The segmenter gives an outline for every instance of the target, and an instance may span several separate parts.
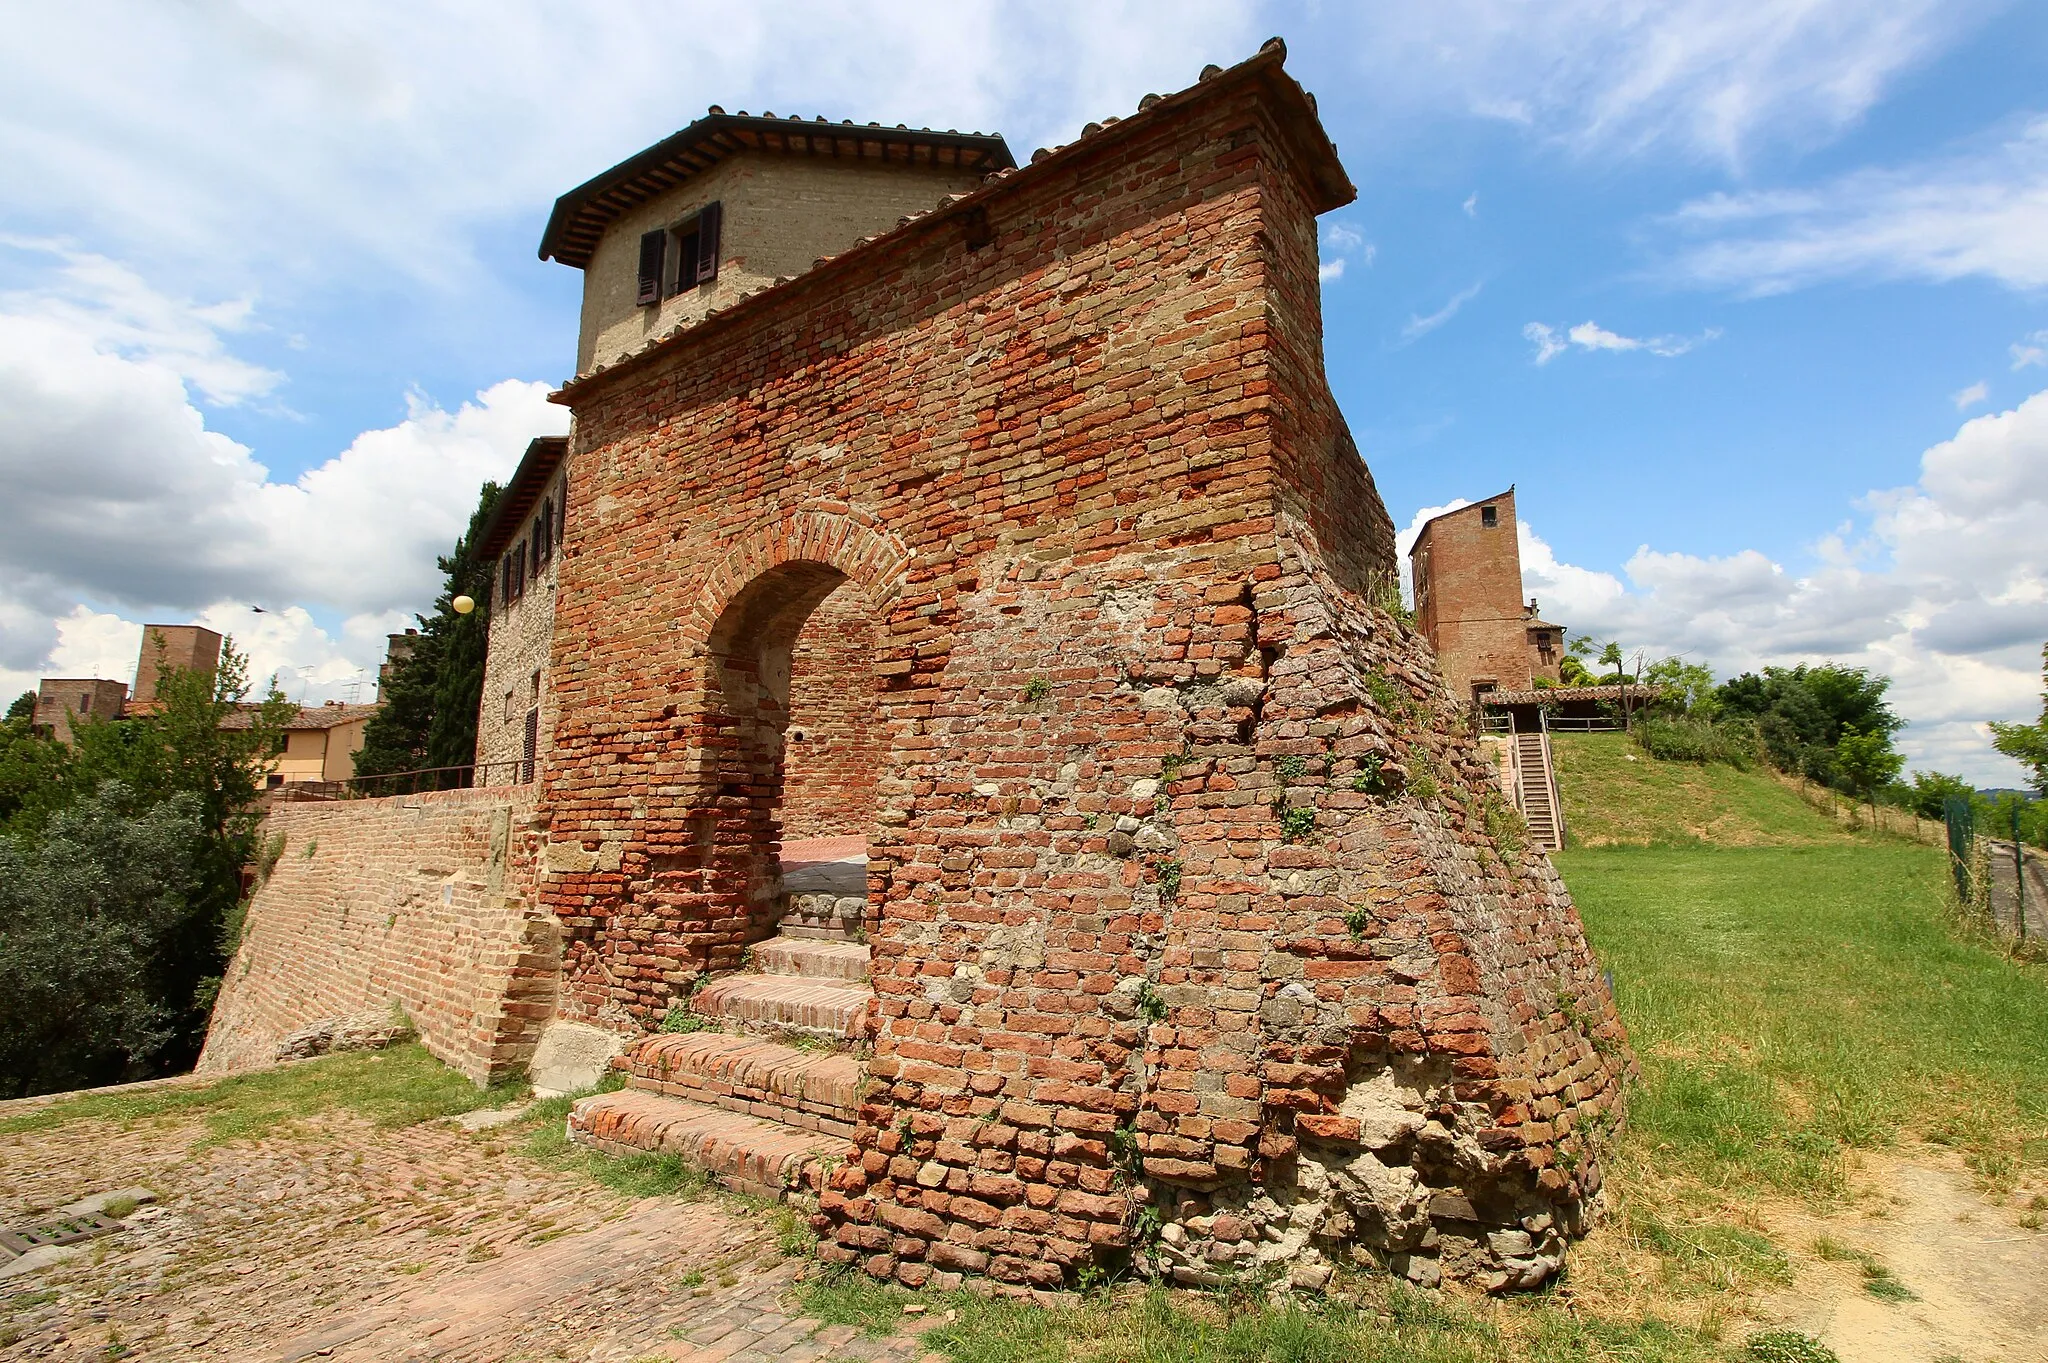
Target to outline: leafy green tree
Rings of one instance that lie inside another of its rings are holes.
[[[1715,693],[1716,684],[1712,672],[1703,665],[1686,661],[1680,657],[1666,657],[1648,665],[1643,674],[1643,682],[1659,687],[1663,691],[1662,702],[1667,708],[1699,718],[1711,720],[1718,709]]]
[[[146,1077],[185,1065],[187,1010],[165,980],[165,965],[184,956],[180,939],[202,912],[202,800],[188,791],[151,805],[119,782],[112,782],[50,817],[46,827],[0,836],[0,1096],[11,1097]]]
[[[50,789],[66,787],[69,749],[52,738],[37,733],[32,725],[33,703],[26,714],[17,714],[19,701],[0,724],[0,828],[10,824],[24,806],[43,797]]]
[[[2048,645],[2043,646],[2043,706],[2041,716],[2031,724],[1994,722],[1990,724],[1996,749],[2029,769],[2029,781],[2037,795],[2048,798]]]
[[[1731,679],[1716,690],[1715,700],[1722,718],[1752,720],[1774,766],[1838,786],[1851,780],[1840,765],[1837,748],[1846,732],[1883,737],[1888,750],[1890,736],[1904,724],[1884,699],[1890,680],[1861,669],[1827,663],[1789,668],[1771,667]]]
[[[1970,802],[1976,798],[1974,788],[1960,777],[1934,771],[1914,772],[1904,803],[1920,817],[1935,820],[1944,819],[1948,799],[1958,797]]]
[[[432,616],[416,616],[421,632],[410,656],[395,668],[382,694],[383,707],[366,727],[364,747],[356,755],[355,772],[361,776],[466,766],[474,761],[477,722],[481,698],[494,565],[475,551],[501,489],[495,482],[484,483],[467,529],[450,554],[437,560],[445,579]],[[468,595],[477,605],[466,617],[453,610],[454,598]],[[461,784],[456,780],[437,781],[433,784]]]
[[[1836,763],[1852,789],[1874,804],[1877,790],[1895,779],[1904,765],[1904,756],[1892,750],[1889,734],[1879,732],[1863,734],[1852,728],[1845,731],[1835,746]]]
[[[38,699],[37,692],[31,690],[23,693],[10,704],[6,716],[7,721],[22,720],[32,720]]]

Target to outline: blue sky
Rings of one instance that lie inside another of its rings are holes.
[[[570,371],[580,276],[533,255],[553,195],[686,123],[707,105],[1002,131],[1020,156],[1283,35],[1361,194],[1323,222],[1330,377],[1395,520],[1518,484],[1528,588],[1554,620],[1658,655],[1683,652],[1720,670],[1832,656],[1891,674],[1915,763],[2009,784],[2018,770],[1990,752],[1980,721],[2033,714],[2048,616],[2048,100],[2048,7],[2015,3],[1446,0],[1436,5],[959,4],[936,26],[923,6],[99,5],[59,6],[5,5],[12,37],[0,61],[0,468],[0,688],[59,673],[127,676],[143,618],[223,624],[309,700],[360,692],[390,630],[433,594],[433,554],[454,538],[481,477],[505,475],[529,435],[560,427],[543,394]]]

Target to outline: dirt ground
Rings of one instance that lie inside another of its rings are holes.
[[[2034,1188],[1995,1198],[1982,1191],[1961,1161],[1933,1147],[1919,1147],[1908,1152],[1861,1155],[1852,1174],[1855,1202],[1841,1214],[1820,1218],[1782,1207],[1765,1214],[1774,1240],[1794,1253],[1795,1285],[1762,1298],[1752,1308],[1760,1318],[1817,1336],[1847,1363],[1934,1363],[1953,1359],[1981,1363],[2048,1359],[2048,1231],[2021,1224],[2022,1216],[2044,1224],[2028,1207]],[[1914,1299],[1887,1299],[1870,1291],[1869,1263],[1880,1267]]]
[[[0,1137],[0,1225],[19,1226],[88,1195],[139,1185],[157,1193],[121,1234],[90,1242],[68,1261],[0,1279],[0,1359],[445,1360],[573,1360],[577,1363],[927,1358],[915,1325],[885,1340],[801,1318],[791,1296],[802,1261],[784,1256],[765,1209],[722,1197],[630,1199],[512,1152],[501,1132],[466,1132],[454,1120],[387,1130],[338,1111],[257,1139],[208,1146],[204,1123],[191,1117],[87,1122]],[[1945,1151],[1924,1148],[1858,1160],[1851,1205],[1826,1218],[1789,1204],[1757,1208],[1757,1219],[1794,1263],[1793,1285],[1747,1301],[1722,1301],[1732,1353],[1752,1330],[1782,1325],[1822,1339],[1847,1363],[1983,1363],[2048,1359],[2048,1232],[2027,1227],[2029,1187],[1994,1199]],[[1879,1265],[1906,1294],[1873,1295],[1866,1265]]]

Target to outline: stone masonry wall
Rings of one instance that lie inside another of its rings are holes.
[[[553,1009],[559,950],[553,917],[537,910],[530,895],[535,837],[532,786],[448,791],[374,799],[278,805],[265,819],[264,838],[282,851],[249,905],[242,942],[226,972],[198,1069],[203,1072],[270,1063],[283,1036],[317,1021],[403,1007],[431,1053],[481,1084],[520,1072]]]
[[[544,753],[553,732],[554,704],[547,672],[561,556],[559,546],[539,571],[530,573],[522,596],[509,604],[498,599],[495,581],[485,671],[478,719],[475,780],[479,786],[514,785],[522,773],[526,716],[535,706],[541,710],[537,749]],[[536,499],[535,509],[509,542],[516,546],[528,544],[542,507],[560,506],[567,480],[559,474]]]
[[[967,1272],[1043,1287],[1123,1257],[1189,1282],[1248,1267],[1327,1277],[1331,1258],[1366,1255],[1423,1282],[1444,1271],[1495,1287],[1541,1282],[1584,1219],[1628,1052],[1563,887],[1524,839],[1419,637],[1374,605],[1393,572],[1393,531],[1321,374],[1314,213],[1349,195],[1307,102],[1270,50],[861,249],[563,393],[577,413],[571,529],[554,650],[562,713],[543,794],[551,819],[542,892],[565,926],[564,1011],[621,1029],[651,1027],[676,995],[771,929],[792,645],[805,617],[843,581],[859,582],[878,611],[878,811],[869,833],[870,1079],[852,1154],[820,1201],[825,1257],[915,1285]]]
[[[884,754],[876,717],[877,678],[874,669],[874,637],[878,621],[874,606],[856,584],[849,582],[828,596],[805,621],[795,643],[782,825],[785,838],[814,838],[866,834],[874,822],[876,781]]]

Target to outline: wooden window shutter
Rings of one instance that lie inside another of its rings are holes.
[[[666,231],[657,230],[643,234],[640,241],[640,252],[637,303],[642,306],[660,303],[662,295],[662,280],[666,237]]]
[[[703,207],[699,215],[696,232],[698,256],[695,266],[695,282],[701,284],[715,280],[718,270],[721,243],[722,203],[715,201]]]
[[[529,709],[525,717],[522,748],[522,757],[518,779],[521,784],[534,781],[538,744],[539,715],[538,708]]]

